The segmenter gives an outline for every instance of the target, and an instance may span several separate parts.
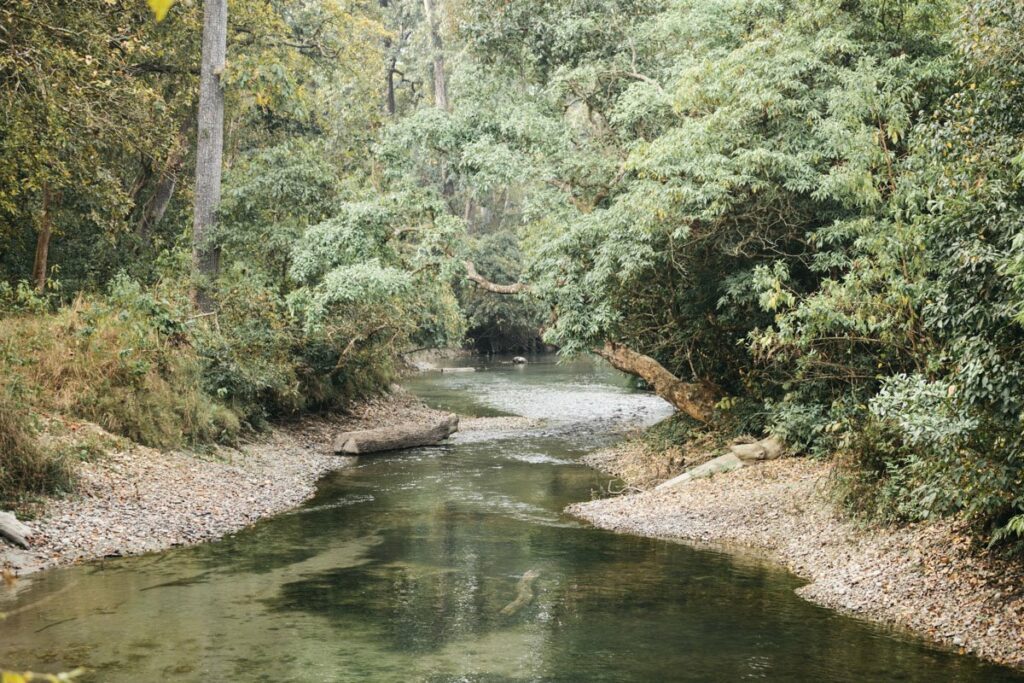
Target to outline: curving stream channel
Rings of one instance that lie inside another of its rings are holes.
[[[148,681],[734,681],[744,679],[787,681],[1023,681],[1022,674],[935,649],[917,639],[815,607],[792,593],[801,581],[769,564],[744,557],[589,529],[561,513],[566,504],[588,498],[608,480],[574,461],[581,455],[615,439],[626,426],[657,421],[669,411],[659,399],[634,390],[626,377],[588,361],[559,365],[541,360],[522,369],[499,363],[477,373],[425,375],[406,384],[433,405],[472,415],[525,415],[541,423],[515,429],[501,423],[460,433],[447,446],[365,458],[324,478],[317,496],[303,507],[213,544],[47,572],[30,579],[14,601],[0,597],[0,612],[30,603],[38,606],[0,622],[0,666],[51,671],[86,665],[92,680],[114,683]],[[535,571],[535,599],[510,611],[521,575]]]

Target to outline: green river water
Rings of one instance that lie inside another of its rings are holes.
[[[498,362],[477,373],[423,375],[406,385],[433,405],[475,415],[518,414],[545,420],[539,427],[516,431],[473,431],[457,435],[448,446],[363,458],[356,466],[334,472],[322,481],[318,495],[303,507],[212,544],[46,572],[21,582],[15,598],[0,592],[0,612],[36,605],[0,623],[0,668],[53,671],[87,665],[91,682],[306,681],[625,681],[1024,681],[1023,674],[936,649],[910,636],[817,608],[793,594],[800,580],[764,561],[667,542],[613,534],[589,528],[561,513],[566,504],[591,498],[608,480],[574,461],[586,452],[614,440],[626,426],[656,421],[670,412],[658,398],[635,391],[625,376],[587,361],[559,366],[542,358],[522,369]],[[512,616],[501,609],[515,598],[519,577],[530,570],[539,572],[535,600]]]

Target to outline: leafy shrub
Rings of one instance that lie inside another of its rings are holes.
[[[1019,456],[1024,444],[1021,434],[1009,435],[1004,426],[986,412],[975,409],[958,396],[956,386],[932,381],[917,375],[900,375],[887,379],[870,405],[870,417],[841,455],[841,496],[850,508],[872,517],[890,520],[920,520],[957,513],[976,524],[981,532],[990,535],[1024,512],[1024,465]]]

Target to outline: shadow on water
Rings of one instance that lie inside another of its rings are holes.
[[[668,413],[667,406],[606,367],[581,362],[569,365],[534,363],[523,369],[497,363],[477,373],[432,374],[409,381],[410,388],[437,406],[477,415],[519,414],[540,421],[521,431],[478,431],[461,435],[448,446],[366,458],[323,479],[317,496],[305,506],[213,544],[46,573],[25,582],[15,597],[0,595],[0,612],[57,596],[0,623],[0,664],[21,669],[57,670],[85,663],[96,681],[727,681],[758,678],[779,681],[1023,681],[1024,675],[930,647],[916,639],[815,607],[793,595],[799,580],[763,561],[659,541],[615,535],[583,526],[560,512],[569,503],[591,497],[607,480],[574,462],[579,455],[617,437],[625,427],[652,422]],[[537,577],[524,588],[519,579],[529,571]]]

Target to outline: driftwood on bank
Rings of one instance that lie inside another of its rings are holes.
[[[683,473],[658,485],[655,489],[666,489],[698,479],[711,477],[713,475],[732,471],[756,462],[775,459],[781,456],[784,450],[783,443],[774,437],[769,437],[756,442],[735,444],[729,447],[728,452]]]
[[[0,512],[0,537],[1,537],[23,548],[28,548],[29,546],[27,539],[32,533],[31,529],[17,520],[13,514],[5,512]]]
[[[342,433],[334,440],[334,453],[354,455],[411,448],[436,444],[446,439],[458,430],[459,417],[454,414],[449,414],[431,422],[417,422],[373,429],[354,431]]]

